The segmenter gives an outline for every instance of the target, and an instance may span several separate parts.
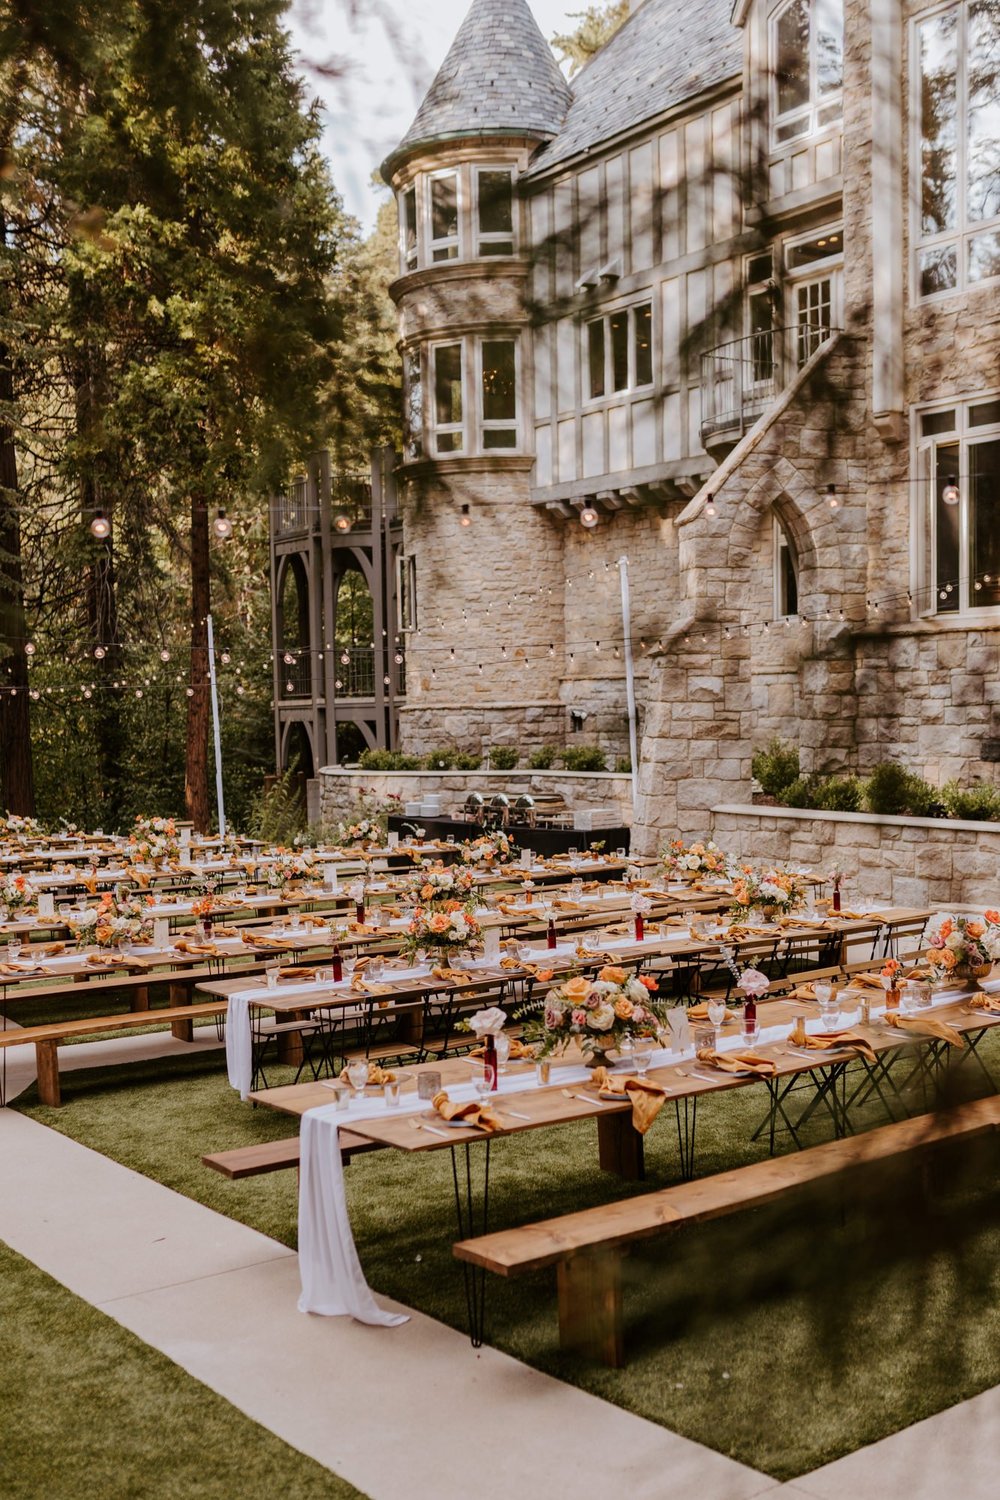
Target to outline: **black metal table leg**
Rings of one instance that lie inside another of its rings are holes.
[[[477,1213],[476,1190],[471,1153],[472,1147],[480,1148],[480,1143],[469,1143],[451,1148],[452,1169],[459,1239],[463,1240],[487,1232],[489,1205],[490,1139],[481,1145],[483,1177],[480,1208]],[[483,1343],[485,1317],[486,1270],[463,1261],[462,1266],[471,1344],[478,1349]],[[464,1152],[464,1171],[460,1169],[459,1151]]]
[[[675,1101],[675,1108],[678,1136],[680,1166],[682,1180],[689,1181],[694,1177],[694,1165],[698,1095],[691,1095]]]

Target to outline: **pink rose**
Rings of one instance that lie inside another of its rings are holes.
[[[577,1008],[572,1011],[571,1015],[572,1023],[576,1026],[581,1027],[585,1025],[587,1020],[587,1011]]]

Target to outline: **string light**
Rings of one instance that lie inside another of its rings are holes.
[[[709,493],[706,500],[705,509],[705,515],[708,517],[715,517],[717,513],[713,494]]]
[[[836,492],[836,487],[834,483],[829,483],[826,488],[827,489],[828,503],[830,509],[835,510],[839,508],[839,499]]]
[[[224,509],[220,508],[215,519],[211,525],[216,538],[221,541],[229,540],[233,533],[233,522],[228,518]]]
[[[101,542],[109,539],[111,534],[111,526],[110,522],[101,509],[97,509],[90,524],[90,530],[93,537]]]
[[[594,529],[599,523],[600,517],[598,511],[592,506],[588,504],[581,509],[579,515],[580,524],[587,529]]]
[[[942,499],[945,504],[951,506],[959,505],[960,500],[960,492],[958,486],[956,476],[949,476],[942,491]]]

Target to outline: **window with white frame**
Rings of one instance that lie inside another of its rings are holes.
[[[436,346],[433,350],[434,411],[435,423],[435,451],[440,454],[461,453],[465,447],[463,390],[464,386],[463,357],[463,346],[460,341]]]
[[[433,347],[430,355],[433,386],[433,452],[443,455],[519,449],[519,352],[516,338],[469,338]]]
[[[1000,394],[943,409],[922,412],[918,417],[917,446],[919,488],[925,499],[924,514],[917,533],[924,546],[921,613],[949,614],[1000,606]]]
[[[586,324],[586,356],[589,399],[599,399],[608,395],[644,388],[653,385],[652,303],[644,302],[631,307],[622,308],[592,320]]]
[[[404,407],[403,434],[404,457],[411,460],[419,458],[423,455],[423,437],[424,415],[421,353],[419,349],[407,349],[403,358],[403,403]]]
[[[914,164],[917,181],[914,234],[916,245],[915,283],[918,296],[928,297],[960,290],[1000,276],[1000,3],[996,0],[971,0],[942,9],[913,24],[913,116],[917,133]]]
[[[411,185],[399,195],[400,246],[401,266],[404,273],[417,268],[418,262],[418,236],[417,191],[415,185]]]
[[[458,259],[460,251],[459,234],[460,205],[459,200],[459,180],[456,172],[434,174],[429,180],[430,231],[429,236],[431,260],[437,262]]]
[[[787,302],[790,307],[795,342],[794,359],[796,368],[801,368],[826,340],[838,325],[843,257],[843,231],[836,227],[785,244],[785,265],[787,280]]]
[[[514,251],[514,218],[513,173],[511,168],[490,168],[479,168],[476,173],[476,207],[477,253],[481,257],[513,255]]]
[[[841,119],[842,113],[843,59],[843,0],[789,0],[771,17],[772,140],[776,146],[825,129]]]
[[[778,619],[798,615],[798,561],[794,546],[776,515],[774,521],[774,616]]]

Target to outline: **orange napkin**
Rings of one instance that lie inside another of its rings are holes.
[[[213,926],[214,935],[219,938],[230,938],[240,936],[239,929],[235,927],[223,926]]]
[[[434,966],[431,972],[432,977],[445,982],[460,982],[471,981],[472,975],[465,971],[445,966]]]
[[[648,1079],[636,1076],[611,1075],[606,1067],[600,1066],[594,1069],[590,1085],[597,1087],[602,1099],[628,1099],[632,1106],[632,1125],[642,1136],[648,1131],[666,1101],[666,1092],[662,1086]]]
[[[121,960],[112,956],[100,954],[88,954],[85,961],[88,967],[99,968],[111,968],[120,966]]]
[[[41,965],[29,964],[25,967],[17,967],[4,963],[0,963],[0,976],[20,979],[40,974],[50,974],[50,970]]]
[[[352,977],[350,987],[352,992],[374,995],[391,994],[391,986],[367,981],[362,973],[355,972]]]
[[[701,1022],[709,1020],[707,1003],[699,1003],[695,1005],[688,1007],[687,1012],[689,1021]],[[722,1024],[726,1024],[737,1017],[737,1012],[727,1009],[726,1017]]]
[[[529,1045],[516,1038],[510,1038],[510,1048],[507,1060],[513,1061],[526,1058],[534,1059],[534,1049]],[[485,1053],[485,1046],[478,1046],[469,1053],[469,1057],[476,1059],[484,1057]]]
[[[777,1063],[772,1059],[750,1052],[734,1052],[720,1053],[710,1048],[703,1048],[697,1052],[698,1061],[707,1063],[723,1072],[734,1073],[751,1072],[763,1077],[772,1077],[777,1070]]]
[[[1000,1014],[1000,995],[994,995],[984,993],[975,995],[967,1002],[971,1008],[981,1010],[993,1014]]]
[[[816,1002],[816,997],[814,984],[809,981],[796,987],[790,991],[786,992],[784,998],[806,1000]]]
[[[396,1081],[396,1074],[390,1070],[383,1069],[378,1063],[369,1062],[368,1084],[374,1086],[383,1086]]]
[[[838,1031],[818,1034],[808,1033],[803,1043],[794,1043],[801,1050],[835,1050],[847,1048],[863,1056],[870,1062],[875,1062],[876,1055],[870,1043],[856,1032],[848,1031]]]
[[[842,908],[839,913],[830,912],[829,916],[831,920],[878,920],[877,918],[873,918],[871,913],[861,913]]]
[[[50,957],[58,956],[64,953],[66,945],[62,942],[55,942],[50,944],[45,945],[42,950],[45,956]]]
[[[243,931],[240,936],[243,943],[262,952],[283,953],[289,951],[290,945],[285,942]]]
[[[849,983],[848,988],[858,990],[873,990],[884,993],[885,988],[879,975],[872,973],[860,973],[853,976]]]
[[[279,976],[281,980],[295,982],[313,979],[316,977],[317,971],[315,967],[299,967],[295,968],[287,968],[282,970]]]
[[[489,1108],[476,1101],[471,1101],[464,1103],[455,1103],[450,1100],[446,1091],[442,1090],[433,1097],[432,1104],[434,1109],[445,1121],[459,1119],[471,1127],[478,1126],[487,1133],[491,1133],[501,1128],[499,1121]]]
[[[175,951],[192,955],[203,955],[218,956],[219,951],[214,944],[184,939],[179,939],[173,944]]]
[[[943,1021],[929,1016],[918,1017],[900,1014],[895,1011],[887,1012],[882,1019],[889,1025],[899,1029],[938,1038],[952,1046],[965,1047],[965,1040],[957,1030]]]

